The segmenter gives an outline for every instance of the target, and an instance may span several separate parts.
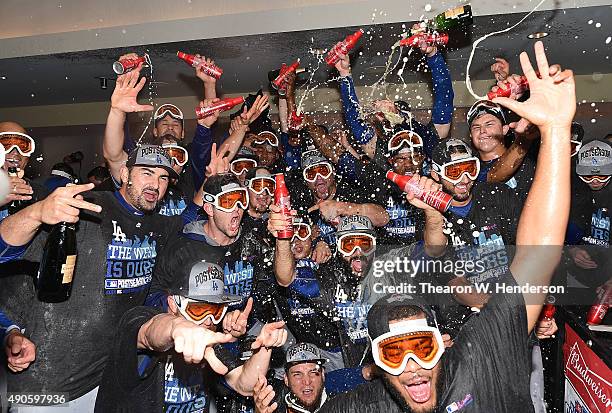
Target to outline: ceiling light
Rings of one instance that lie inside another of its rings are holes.
[[[536,33],[529,34],[527,37],[530,39],[540,39],[548,36],[550,34],[547,32],[534,32]]]

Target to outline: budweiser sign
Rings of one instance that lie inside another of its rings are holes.
[[[564,345],[565,367],[565,375],[585,403],[591,411],[606,413],[612,411],[612,372],[605,364],[582,340],[566,323],[566,341]]]

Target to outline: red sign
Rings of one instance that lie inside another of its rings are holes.
[[[592,412],[608,413],[612,411],[612,372],[606,365],[584,342],[567,323],[565,326],[566,333],[566,337],[564,345],[565,376],[569,380],[573,387],[580,397]]]

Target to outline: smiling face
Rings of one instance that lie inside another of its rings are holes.
[[[456,184],[454,184],[445,179],[441,179],[439,174],[433,171],[432,170],[431,174],[435,181],[440,182],[443,187],[443,191],[453,196],[452,205],[457,206],[465,205],[471,198],[471,192],[475,181],[470,179],[465,173],[461,178],[461,181]]]
[[[328,178],[324,178],[320,175],[317,175],[314,182],[306,182],[308,188],[310,189],[317,200],[325,200],[330,198],[334,193],[336,184],[333,172]]]
[[[412,359],[410,359],[407,364],[405,369],[398,377],[385,372],[383,375],[383,381],[387,389],[398,403],[406,410],[416,413],[424,413],[433,412],[436,406],[438,393],[442,384],[441,373],[441,362],[438,362],[433,369],[425,369]],[[404,319],[390,321],[389,325],[402,321],[426,317],[422,312],[420,315]]]
[[[485,113],[474,120],[470,127],[470,133],[473,145],[478,151],[482,160],[487,161],[499,157],[505,150],[504,137],[510,128],[506,125],[502,125],[500,119],[489,113]]]
[[[7,171],[9,167],[14,167],[18,168],[23,171],[27,165],[31,157],[24,156],[20,154],[16,148],[15,148],[5,155],[5,162],[3,166],[2,166],[5,171]],[[0,132],[17,132],[27,134],[26,130],[16,122],[0,122]]]
[[[285,376],[285,384],[298,399],[303,406],[310,411],[314,411],[319,406],[324,388],[325,376],[323,368],[319,365],[315,363],[300,363],[289,368]]]
[[[389,162],[392,166],[395,173],[402,175],[407,175],[411,174],[420,173],[425,157],[421,150],[417,150],[415,151],[403,152],[396,155],[389,159]]]

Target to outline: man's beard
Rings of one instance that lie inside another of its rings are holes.
[[[319,408],[321,401],[324,388],[323,385],[319,390],[316,398],[311,403],[307,403],[302,400],[298,397],[294,395],[299,402],[300,405],[304,408],[310,412],[314,412],[315,411]]]
[[[353,257],[347,262],[346,260],[342,259],[342,262],[348,274],[353,278],[357,280],[363,279],[368,272],[373,260],[372,259],[372,255],[367,256],[365,255],[358,255]],[[358,257],[361,260],[362,264],[361,270],[358,274],[354,272],[352,264]]]
[[[135,208],[144,213],[151,213],[156,210],[159,200],[155,201],[153,205],[149,202],[144,199],[143,190],[151,188],[143,188],[140,194],[136,190],[132,185],[127,185],[126,193],[128,197],[130,202]],[[158,194],[159,194],[159,190],[155,190]]]
[[[410,406],[406,401],[403,395],[389,380],[386,374],[382,374],[382,380],[384,385],[386,389],[403,412],[414,412]],[[443,366],[439,370],[439,372],[436,381],[435,390],[435,394],[432,394],[432,397],[436,397],[436,403],[433,408],[430,412],[434,412],[435,408],[439,401],[439,399],[442,394],[444,384],[444,370]],[[424,412],[418,412],[421,413],[426,413]]]
[[[170,133],[165,133],[165,134],[153,139],[153,144],[156,145],[160,146],[166,142],[166,144],[177,144],[180,138]]]

